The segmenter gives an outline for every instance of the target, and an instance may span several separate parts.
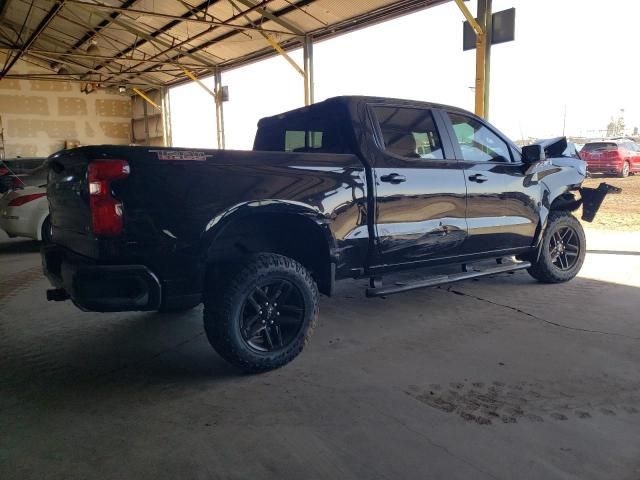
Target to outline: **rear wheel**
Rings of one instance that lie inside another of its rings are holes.
[[[531,276],[544,283],[557,283],[569,281],[575,277],[583,264],[586,251],[586,240],[582,225],[571,213],[558,211],[550,214],[543,238],[539,257],[528,270]]]
[[[628,161],[625,161],[619,175],[620,178],[627,178],[630,172],[630,166]]]
[[[228,274],[221,277],[205,296],[204,323],[206,334],[213,348],[226,360],[248,372],[258,372],[270,370],[283,366],[300,354],[311,335],[317,321],[319,296],[316,284],[309,273],[302,265],[290,258],[274,254],[257,254],[248,258],[243,264],[227,270]]]

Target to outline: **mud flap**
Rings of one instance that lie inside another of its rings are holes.
[[[618,194],[622,192],[622,189],[603,182],[596,188],[583,187],[579,189],[581,195],[583,210],[582,219],[588,222],[592,222],[602,203],[607,194],[613,193],[614,194]]]

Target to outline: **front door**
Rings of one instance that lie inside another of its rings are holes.
[[[376,242],[376,254],[373,260],[374,265],[399,265],[454,255],[467,236],[467,228],[465,218],[465,183],[462,167],[456,160],[448,137],[443,136],[444,122],[428,108],[417,108],[406,106],[377,106],[372,107],[380,144],[373,160],[377,205],[375,218]]]
[[[518,152],[489,125],[477,118],[457,112],[448,112],[450,135],[453,139],[456,155],[463,166],[467,190],[467,200],[466,215],[469,235],[461,250],[462,254],[473,254],[494,251],[510,250],[532,246],[539,218],[540,187],[525,174],[525,169],[520,161]]]

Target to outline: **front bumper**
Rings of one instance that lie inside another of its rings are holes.
[[[592,222],[602,203],[607,194],[617,194],[622,192],[621,188],[613,186],[603,182],[596,188],[581,187],[579,190],[580,192],[583,210],[582,219],[588,222]]]
[[[51,298],[65,299],[64,292],[81,310],[105,312],[158,310],[161,302],[161,285],[159,279],[150,269],[143,265],[100,265],[87,258],[72,253],[56,245],[45,245],[41,251],[43,270],[52,285],[58,289]]]

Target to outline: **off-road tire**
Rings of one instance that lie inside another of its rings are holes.
[[[571,213],[562,211],[555,211],[550,213],[542,240],[541,251],[537,261],[532,261],[532,266],[528,269],[528,273],[537,280],[544,283],[559,283],[566,282],[574,278],[580,270],[584,261],[586,250],[586,241],[584,231],[581,224]],[[569,227],[574,231],[577,238],[579,249],[575,262],[570,268],[563,270],[554,263],[551,252],[550,245],[551,240],[554,234],[565,227]]]
[[[629,176],[630,172],[630,165],[628,161],[625,161],[623,164],[621,171],[618,173],[618,177],[623,178],[625,178]]]
[[[319,293],[315,282],[308,271],[298,262],[285,256],[268,253],[262,253],[248,256],[242,263],[226,267],[223,274],[217,274],[204,297],[204,325],[207,337],[211,345],[225,360],[247,372],[254,373],[276,369],[288,363],[299,355],[309,340],[317,323],[319,304]],[[273,351],[258,351],[250,346],[241,333],[242,309],[247,299],[257,286],[268,280],[289,282],[297,288],[304,305],[301,324],[293,340],[286,345]]]

